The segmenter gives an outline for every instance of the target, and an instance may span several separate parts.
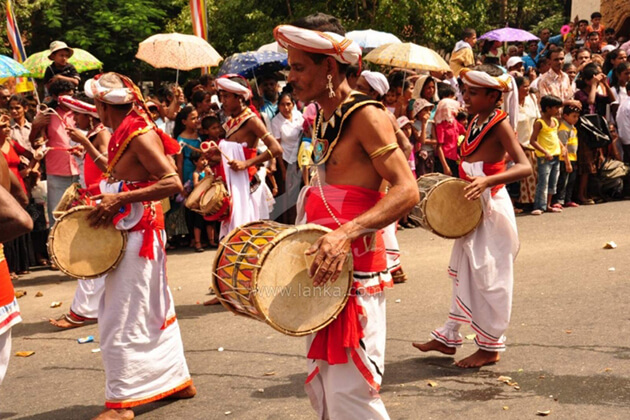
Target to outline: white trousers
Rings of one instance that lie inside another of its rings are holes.
[[[70,309],[75,314],[88,319],[96,319],[98,316],[98,311],[105,284],[105,276],[103,276],[95,279],[83,280],[78,280],[78,282],[72,304]]]
[[[11,354],[11,346],[12,342],[11,337],[11,329],[9,329],[0,335],[0,385],[1,385],[5,376],[8,366]]]

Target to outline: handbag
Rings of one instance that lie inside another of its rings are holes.
[[[606,119],[598,114],[588,114],[580,117],[579,121],[577,125],[578,137],[583,140],[589,148],[594,149],[608,147],[611,142],[611,137]]]

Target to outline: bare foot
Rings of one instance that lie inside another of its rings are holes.
[[[81,327],[85,325],[84,323],[72,323],[64,316],[63,316],[58,319],[49,319],[50,324],[51,324],[56,327],[63,329],[69,329]]]
[[[204,306],[206,306],[215,305],[220,303],[219,299],[216,297],[214,297],[204,302]]]
[[[500,360],[500,356],[498,352],[492,352],[484,350],[479,349],[478,351],[471,355],[455,363],[458,367],[463,368],[475,368],[480,367],[498,362]]]
[[[456,352],[456,348],[449,347],[442,343],[436,340],[432,340],[423,344],[417,343],[412,343],[413,346],[423,352],[433,351],[437,351],[447,355],[454,355]]]
[[[128,409],[106,409],[96,417],[91,420],[130,420],[134,419],[134,414],[132,410]]]
[[[192,384],[187,387],[173,394],[172,394],[167,397],[169,399],[186,399],[193,398],[197,393],[196,387]]]

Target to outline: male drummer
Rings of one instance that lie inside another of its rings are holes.
[[[384,366],[385,334],[385,303],[384,288],[393,286],[388,270],[381,229],[407,213],[418,200],[418,191],[404,155],[397,144],[394,130],[382,105],[365,95],[352,91],[346,80],[346,67],[360,62],[361,50],[357,44],[343,37],[343,29],[339,24],[337,33],[324,33],[282,24],[273,31],[278,43],[288,49],[288,59],[291,69],[288,80],[298,99],[306,103],[316,101],[321,107],[313,134],[313,158],[319,172],[311,187],[304,192],[305,204],[299,213],[304,213],[308,222],[321,224],[334,230],[317,241],[307,252],[314,258],[310,270],[314,286],[324,286],[336,280],[350,252],[353,257],[355,286],[346,306],[336,320],[308,340],[309,374],[306,381],[306,389],[314,408],[321,418],[346,419],[389,419],[379,393]],[[392,184],[389,193],[384,198],[379,190],[383,179]],[[303,26],[316,27],[314,20],[323,20],[320,15],[302,21]],[[331,17],[322,21],[332,28]]]
[[[264,163],[282,155],[282,149],[279,143],[267,129],[265,125],[252,109],[250,105],[252,94],[246,79],[237,75],[225,75],[215,80],[223,110],[229,118],[224,125],[227,142],[221,142],[219,146],[224,153],[232,159],[224,161],[229,167],[225,168],[228,186],[232,196],[232,214],[229,220],[222,223],[220,237],[224,236],[235,227],[249,222],[268,217],[268,209],[265,213],[266,200],[262,199],[262,188],[259,192],[253,182],[258,171],[258,167]],[[263,141],[266,149],[263,153],[258,154],[259,139]],[[243,194],[234,193],[238,188]],[[240,198],[242,202],[235,202]],[[250,183],[252,186],[250,195]]]
[[[413,343],[421,352],[436,351],[452,356],[463,343],[459,330],[462,324],[469,324],[476,334],[475,343],[479,350],[455,364],[462,368],[476,368],[499,361],[500,353],[505,351],[505,332],[510,321],[513,280],[513,264],[519,249],[519,243],[513,208],[504,185],[525,178],[531,174],[531,167],[507,119],[507,114],[496,107],[503,93],[512,90],[510,75],[501,75],[494,66],[480,66],[477,70],[461,69],[460,76],[465,86],[463,97],[469,113],[475,116],[469,126],[465,139],[460,147],[462,162],[459,169],[460,177],[472,182],[466,188],[466,199],[481,199],[484,211],[481,223],[473,232],[455,241],[448,270],[453,282],[453,293],[448,318],[445,324],[431,333],[433,339],[425,343]],[[515,163],[510,169],[506,169],[505,157],[507,152]]]
[[[6,373],[11,355],[11,327],[22,321],[18,303],[15,296],[7,262],[4,255],[2,243],[10,241],[29,232],[33,226],[32,219],[22,206],[29,203],[18,180],[10,170],[3,154],[0,152],[0,385]],[[9,129],[8,120],[6,126],[1,129]],[[21,206],[16,197],[22,204]]]
[[[114,131],[108,146],[107,182],[101,182],[100,203],[89,216],[94,227],[112,225],[127,230],[127,242],[124,256],[117,268],[107,274],[98,316],[102,355],[106,374],[106,408],[96,419],[129,419],[134,417],[132,407],[164,398],[192,398],[196,393],[184,356],[180,331],[175,315],[172,296],[166,281],[164,244],[166,240],[162,210],[159,200],[180,192],[182,185],[173,166],[167,156],[179,152],[179,144],[157,129],[151,120],[138,87],[127,77],[114,73],[105,73],[87,81],[85,85],[86,94],[93,98],[101,121]]]

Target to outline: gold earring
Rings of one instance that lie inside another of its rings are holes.
[[[328,80],[326,88],[327,87],[329,91],[329,98],[332,98],[336,96],[333,86],[332,79],[332,75],[328,73],[327,78]]]

